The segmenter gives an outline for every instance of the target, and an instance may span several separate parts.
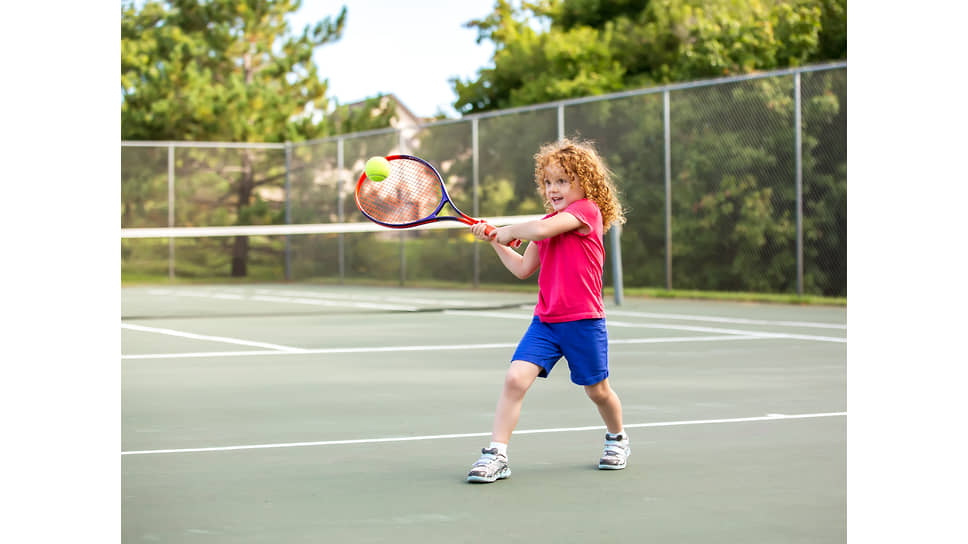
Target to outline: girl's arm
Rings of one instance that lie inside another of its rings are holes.
[[[531,276],[538,268],[540,263],[539,256],[539,250],[535,244],[528,244],[523,255],[516,252],[514,249],[491,240],[490,243],[494,249],[504,266],[519,279],[525,279]]]
[[[483,234],[485,224],[481,223],[471,226],[472,233],[479,239],[489,241],[505,267],[513,274],[520,279],[526,279],[536,271],[540,263],[537,246],[533,244],[528,245],[523,255],[504,245],[515,239],[529,240],[533,241],[546,239],[577,228],[587,230],[587,226],[569,213],[563,212],[549,218],[496,228],[490,238]]]
[[[591,229],[573,215],[567,212],[562,212],[550,217],[497,228],[493,234],[493,239],[499,243],[506,244],[515,239],[529,240],[534,241],[546,239],[578,228],[580,233],[586,233]]]

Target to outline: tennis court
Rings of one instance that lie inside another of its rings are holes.
[[[509,449],[512,478],[485,485],[464,483],[465,474],[488,440],[492,416],[510,354],[528,324],[537,293],[268,284],[237,286],[128,287],[122,289],[122,538],[124,542],[649,542],[844,542],[846,538],[846,310],[841,308],[626,298],[620,308],[607,300],[612,385],[621,398],[633,451],[626,471],[597,471],[604,429],[594,405],[569,380],[565,361],[530,390]]]

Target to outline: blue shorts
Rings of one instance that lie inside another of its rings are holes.
[[[571,374],[571,381],[578,385],[594,385],[608,377],[608,341],[605,318],[589,319],[558,323],[542,323],[536,315],[519,343],[512,359],[530,362],[542,368],[539,377],[546,378],[556,363],[562,356],[566,358]]]

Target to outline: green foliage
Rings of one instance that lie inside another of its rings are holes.
[[[768,292],[779,286],[784,290],[789,288],[790,275],[783,273],[792,269],[792,253],[789,249],[794,238],[794,224],[789,214],[773,217],[772,188],[758,188],[756,181],[751,175],[741,179],[727,175],[722,180],[717,190],[704,195],[692,206],[693,219],[676,222],[672,238],[688,242],[673,246],[675,265],[691,273],[680,273],[675,284],[682,289],[699,288],[726,291],[746,290]],[[765,252],[760,250],[770,244],[782,244],[787,241],[787,251]]]
[[[121,5],[121,103],[122,140],[181,140],[245,142],[278,142],[316,139],[334,134],[388,127],[394,106],[381,96],[355,106],[331,104],[325,96],[328,84],[311,58],[315,49],[340,39],[348,17],[347,8],[293,34],[284,18],[301,7],[302,0],[147,0],[139,9],[133,0]]]
[[[167,148],[122,148],[121,157],[121,226],[125,228],[146,227],[164,227],[168,225],[168,203]]]
[[[566,30],[579,26],[600,27],[610,21],[621,18],[634,19],[645,10],[650,0],[571,0],[562,2],[548,3],[545,8],[553,17],[557,25]],[[541,10],[542,6],[538,5],[535,10]]]
[[[495,44],[494,64],[469,81],[455,81],[458,111],[479,112],[671,82],[751,72],[846,57],[846,6],[844,0],[708,0],[655,0],[651,1],[557,0],[515,3],[499,0],[492,15],[468,24]],[[736,292],[792,293],[795,279],[795,201],[793,76],[783,76],[671,91],[672,287]],[[623,274],[627,289],[664,286],[666,280],[664,126],[661,93],[564,106],[566,135],[593,139],[612,171],[630,222],[622,227]],[[480,191],[473,195],[470,123],[449,123],[420,130],[409,149],[438,165],[459,208],[469,213],[476,196],[480,217],[539,213],[544,209],[533,182],[533,154],[540,145],[557,137],[557,107],[478,118]],[[804,283],[806,293],[846,297],[846,69],[802,73],[802,108]],[[282,151],[176,149],[176,225],[272,224],[284,221],[285,158]],[[297,278],[342,278],[335,264],[339,246],[347,251],[345,277],[398,283],[403,250],[407,282],[469,281],[470,244],[455,231],[437,232],[362,234],[293,241],[292,264]],[[204,70],[159,61],[157,51],[233,42],[236,33],[201,33],[223,2],[148,2],[137,16],[143,32],[123,45],[123,96],[130,81],[124,66],[139,66],[141,82],[204,81]],[[340,180],[329,144],[293,145],[290,200],[294,223],[335,221],[353,205],[337,198]],[[164,156],[126,147],[122,152],[122,226],[163,226],[167,215],[165,200]],[[239,275],[238,264],[252,243],[252,261],[259,271],[279,270],[285,244],[278,238],[178,246],[178,275]],[[201,121],[184,115],[193,93],[183,90],[162,92],[160,84],[140,92],[157,98],[143,112],[122,118],[144,130],[177,128],[194,137],[210,125],[221,129],[226,106],[211,115],[200,105]],[[336,106],[317,127],[297,114],[282,131],[264,141],[297,140],[328,132],[360,131],[389,123],[388,97],[376,97],[361,107]],[[362,159],[398,146],[399,134],[387,132],[345,139],[345,169],[362,169]],[[125,262],[141,262],[154,273],[167,274],[167,245],[139,246],[133,242],[122,246]],[[484,245],[479,274],[483,283],[518,283]],[[176,5],[185,24],[177,31],[164,25]],[[197,139],[238,139],[230,133]],[[190,56],[168,55],[188,66]],[[240,9],[267,5],[253,0]]]
[[[820,43],[819,59],[847,59],[847,15],[846,0],[824,0],[820,3],[822,9]]]
[[[313,50],[340,38],[348,15],[345,7],[334,17],[328,17],[293,34],[285,17],[300,8],[302,0],[147,0],[139,9],[134,1],[121,4],[121,131],[123,140],[186,140],[243,142],[293,142],[321,138],[338,131],[355,131],[388,126],[392,105],[375,99],[355,109],[338,105],[331,114],[326,95],[327,83],[312,59]],[[285,220],[281,194],[285,178],[284,156],[253,150],[178,150],[176,225],[278,224]],[[167,217],[160,216],[161,210],[145,210],[142,205],[165,188],[168,180],[136,162],[137,152],[122,152],[122,167],[126,174],[123,186],[122,225],[167,226]],[[241,237],[223,249],[231,253],[232,275],[243,276],[247,273],[249,241]]]
[[[301,0],[211,0],[172,0],[168,2],[148,1],[138,10],[133,2],[121,6],[122,139],[199,140],[245,142],[278,142],[320,137],[326,128],[312,120],[312,111],[326,109],[326,80],[321,80],[311,55],[315,48],[340,38],[346,18],[345,7],[335,19],[327,18],[297,35],[291,35],[284,16],[300,8]]]
[[[468,81],[454,81],[457,111],[475,113],[684,81],[714,78],[846,58],[846,0],[617,0],[546,0],[516,3],[499,0],[489,16],[466,24],[478,31],[478,39],[495,43],[494,62]],[[792,79],[788,76],[672,93],[672,282],[675,287],[788,292],[796,287],[793,95]],[[665,281],[665,204],[662,107],[657,95],[565,107],[566,133],[594,140],[613,171],[629,220],[621,234],[625,285],[662,285]],[[804,77],[803,109],[805,289],[834,296],[846,294],[846,89],[836,73]],[[534,213],[514,209],[514,202],[534,196],[526,187],[531,177],[526,163],[537,144],[542,123],[524,121],[543,112],[487,120],[489,125],[505,125],[503,138],[482,140],[482,166],[490,155],[502,157],[509,166],[487,167],[482,192],[488,204],[510,213]],[[491,195],[503,195],[508,186],[514,187],[514,199],[506,202]]]
[[[481,68],[476,79],[452,81],[458,97],[454,108],[466,114],[610,92],[655,84],[707,78],[801,65],[810,62],[846,58],[846,0],[762,0],[754,2],[739,0],[618,0],[545,0],[515,5],[506,0],[498,0],[492,13],[483,19],[470,21],[465,26],[478,30],[478,41],[490,40],[496,46],[492,67]]]

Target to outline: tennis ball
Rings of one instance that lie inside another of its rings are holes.
[[[383,181],[390,174],[390,164],[384,157],[372,157],[365,163],[365,172],[367,177],[371,180],[377,182]]]

